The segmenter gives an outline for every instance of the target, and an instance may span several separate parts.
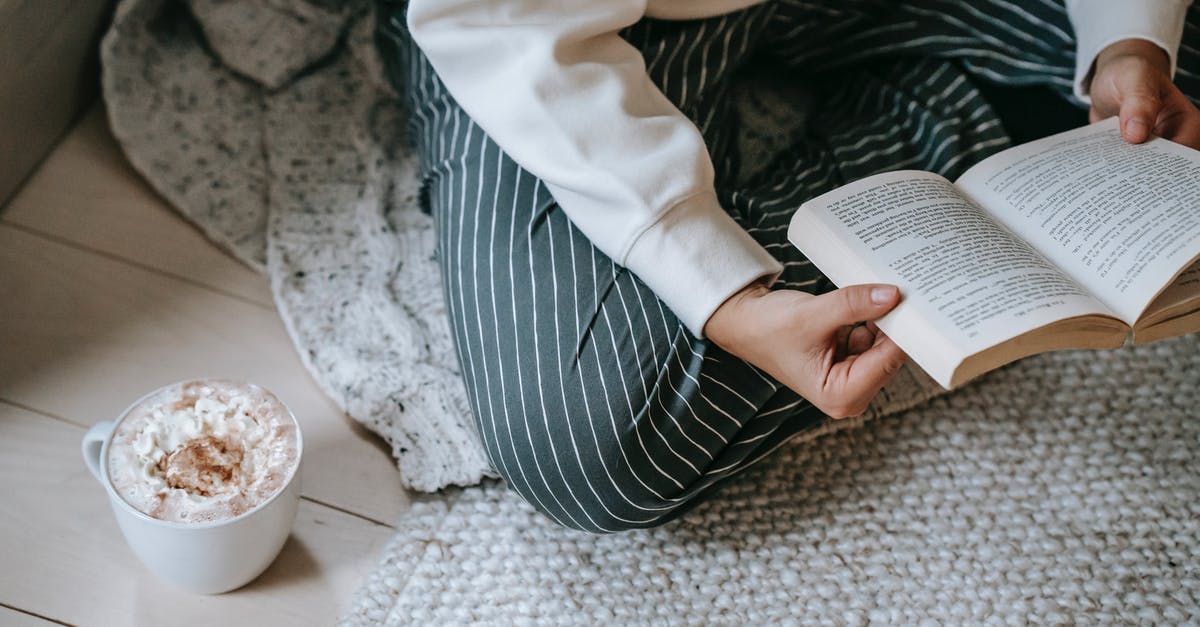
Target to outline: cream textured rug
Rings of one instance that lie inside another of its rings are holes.
[[[662,529],[597,537],[557,527],[497,483],[458,492],[454,499],[419,502],[398,523],[398,532],[343,619],[344,624],[451,625],[474,623],[502,625],[1017,624],[1200,624],[1200,336],[1191,336],[1141,348],[1104,352],[1067,352],[1030,358],[912,411],[832,433],[814,440],[790,442],[734,480],[714,499]]]

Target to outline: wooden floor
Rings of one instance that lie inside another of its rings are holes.
[[[392,533],[392,524],[414,497],[403,489],[385,445],[344,416],[320,391],[298,359],[274,308],[266,280],[218,250],[160,200],[122,159],[99,109],[91,111],[65,138],[10,203],[0,211],[0,487],[0,625],[88,624],[207,625],[331,624]],[[234,593],[207,597],[181,592],[151,575],[124,544],[103,491],[80,459],[80,441],[88,425],[115,417],[131,400],[160,385],[187,377],[221,375],[257,382],[275,392],[297,414],[305,437],[303,495],[293,532],[280,557],[262,577]]]

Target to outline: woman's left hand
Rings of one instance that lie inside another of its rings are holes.
[[[1130,39],[1117,42],[1107,47],[1098,55],[1090,88],[1092,103],[1090,118],[1092,123],[1119,114],[1121,133],[1130,143],[1140,143],[1147,140],[1151,133],[1200,150],[1200,112],[1172,81],[1170,75],[1170,60],[1166,53],[1155,44],[1144,40]]]

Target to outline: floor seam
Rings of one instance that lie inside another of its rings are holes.
[[[340,506],[336,505],[305,495],[301,495],[301,499],[320,506],[343,513],[373,524],[379,526],[394,530],[396,526],[381,521],[370,516],[358,513]]]
[[[37,618],[49,622],[60,625],[71,627],[73,624],[63,621],[28,610],[8,604],[9,603],[0,602],[0,606],[16,612]]]
[[[84,424],[48,411],[42,410],[29,405],[0,396],[0,403],[9,405],[28,412],[37,414],[78,428],[88,429],[91,425]]]
[[[273,304],[269,306],[239,294],[204,283],[195,279],[161,269],[149,264],[129,259],[110,252],[88,246],[64,237],[12,221],[4,217],[0,217],[0,224],[13,229],[44,240],[85,252],[97,255],[107,259],[162,276],[180,281],[189,285],[231,298],[263,310],[275,312],[276,308]]]

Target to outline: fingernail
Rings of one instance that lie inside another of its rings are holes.
[[[870,296],[873,303],[879,305],[888,304],[892,302],[897,292],[897,288],[893,286],[882,286],[873,288]]]
[[[1126,135],[1133,139],[1142,139],[1148,136],[1149,132],[1149,125],[1144,121],[1137,118],[1129,120],[1126,124]]]

